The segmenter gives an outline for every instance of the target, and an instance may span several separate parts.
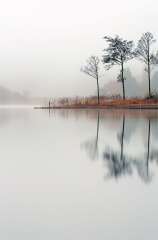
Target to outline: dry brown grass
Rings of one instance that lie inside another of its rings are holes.
[[[92,107],[94,108],[101,107],[105,108],[112,107],[134,107],[154,107],[158,106],[158,99],[125,99],[127,100],[119,99],[109,99],[102,97],[100,99],[100,103],[98,106],[97,99],[98,98],[92,97],[90,98],[74,98],[70,99],[66,98],[67,99],[62,99],[53,107],[74,108],[88,108]]]

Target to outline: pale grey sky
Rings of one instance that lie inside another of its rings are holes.
[[[0,84],[11,89],[22,91],[27,90],[33,94],[44,96],[48,95],[53,97],[71,95],[82,95],[94,93],[95,89],[95,82],[79,71],[81,66],[91,54],[97,54],[102,55],[102,50],[105,46],[103,35],[113,35],[117,34],[130,40],[137,40],[144,31],[151,31],[158,39],[157,24],[158,17],[157,14],[158,4],[156,0],[115,0],[111,1],[103,0],[82,0],[78,1],[72,0],[7,0],[1,1],[0,8]],[[112,69],[108,72],[105,72],[104,76],[101,81],[101,85],[112,79],[114,75]],[[141,76],[143,68],[139,68],[137,76]],[[138,69],[137,64],[134,64],[134,69]]]

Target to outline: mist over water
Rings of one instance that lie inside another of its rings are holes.
[[[113,97],[114,103],[124,107],[145,107],[157,108],[158,88],[158,50],[157,13],[158,5],[157,1],[143,0],[115,0],[111,1],[103,0],[29,0],[25,1],[17,0],[7,0],[1,1],[0,10],[0,148],[1,152],[0,165],[0,239],[5,240],[135,240],[157,240],[158,232],[158,123],[158,110],[78,110],[52,110],[51,106],[67,106],[78,106],[82,103],[81,107],[95,107],[95,97],[87,98],[93,96],[102,97],[102,108],[111,102],[105,98],[105,103],[103,96]],[[105,40],[104,36],[109,36],[119,41],[118,48],[111,57],[111,50],[107,51],[109,43]],[[145,49],[141,43],[142,50],[138,55],[138,43],[143,33],[147,33],[148,38]],[[93,59],[91,67],[93,74],[85,70],[89,70],[86,66],[88,59]],[[127,97],[127,101],[116,99],[122,96]],[[109,54],[103,64],[103,52],[105,56],[109,52]],[[144,56],[143,62],[137,61],[140,56]],[[38,106],[50,107],[41,111]],[[111,62],[109,70],[104,65]],[[136,99],[128,101],[129,97]]]
[[[55,239],[59,240],[66,239],[91,239],[95,240],[100,239],[131,239],[157,239],[158,194],[156,190],[158,182],[158,154],[157,150],[158,144],[158,129],[157,125],[158,111],[132,111],[123,111],[71,110],[41,111],[28,108],[22,109],[16,109],[2,108],[0,112],[0,143],[1,147],[0,192],[1,199],[0,204],[0,237],[5,240],[38,239]]]

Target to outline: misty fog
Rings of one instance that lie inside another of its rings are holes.
[[[101,57],[103,53],[102,51],[106,46],[105,42],[103,39],[104,35],[113,35],[117,34],[129,40],[133,40],[137,42],[143,32],[150,31],[154,34],[155,38],[158,39],[157,28],[157,10],[158,4],[155,0],[151,6],[151,1],[146,0],[142,1],[130,0],[111,1],[103,0],[86,1],[62,0],[30,0],[26,1],[14,0],[6,0],[1,3],[0,14],[0,86],[22,94],[27,92],[30,96],[49,97],[69,96],[82,95],[90,95],[95,93],[95,82],[80,72],[80,68],[91,54],[97,54]],[[138,82],[145,81],[145,75],[143,65],[135,60],[130,62],[127,66],[130,70],[134,79]],[[118,68],[112,70],[106,71],[102,68],[102,77],[100,83],[101,88],[111,81],[115,81],[118,73]],[[158,49],[158,43],[153,46]]]

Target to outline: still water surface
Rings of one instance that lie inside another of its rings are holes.
[[[152,111],[125,111],[69,110],[43,111],[26,108],[13,109],[0,109],[0,141],[1,151],[0,174],[0,239],[7,240],[100,240],[138,240],[158,239],[158,112]]]

